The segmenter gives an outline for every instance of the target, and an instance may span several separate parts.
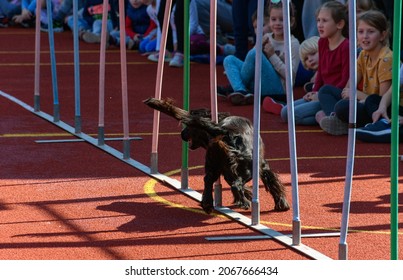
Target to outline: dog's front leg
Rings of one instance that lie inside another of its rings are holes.
[[[214,210],[213,193],[213,188],[214,182],[216,182],[219,178],[219,173],[207,171],[207,167],[206,169],[206,173],[204,179],[204,188],[202,198],[201,205],[204,211],[209,214]]]
[[[213,188],[214,184],[219,178],[221,174],[221,167],[220,165],[221,161],[217,156],[218,152],[214,148],[214,146],[210,146],[206,152],[205,165],[204,188],[201,204],[204,211],[209,214],[214,210],[213,195]]]

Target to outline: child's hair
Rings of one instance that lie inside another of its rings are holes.
[[[361,12],[366,11],[377,9],[375,4],[373,0],[357,0],[356,2],[356,6],[357,10],[360,10]]]
[[[289,10],[290,14],[290,26],[291,30],[295,28],[296,26],[296,9],[293,3],[291,1]],[[272,1],[268,1],[267,8],[267,12],[268,16],[270,16],[271,10],[274,8],[282,9],[283,7],[282,1],[276,2]]]
[[[347,38],[348,38],[348,27],[349,29],[348,22],[348,11],[347,7],[343,4],[337,1],[330,1],[326,2],[317,10],[316,15],[317,17],[321,9],[326,9],[330,10],[332,18],[335,22],[335,23],[339,23],[344,20],[344,26],[342,30],[342,35]]]
[[[264,22],[267,19],[269,19],[269,13],[267,7],[265,7],[263,13]],[[252,23],[256,21],[257,21],[257,11],[258,13],[257,9],[252,15],[251,19],[252,21]]]
[[[319,37],[317,36],[313,36],[303,41],[300,46],[299,51],[301,62],[304,68],[308,70],[309,70],[307,65],[306,64],[306,59],[309,54],[317,53],[318,51],[318,45]]]
[[[382,43],[385,46],[389,46],[389,36],[390,38],[389,24],[387,19],[385,15],[381,12],[377,10],[370,10],[360,14],[357,20],[357,22],[358,22],[362,21],[371,26],[375,28],[381,32],[386,32],[386,34],[385,38]]]

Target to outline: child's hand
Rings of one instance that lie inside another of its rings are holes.
[[[140,34],[136,34],[133,36],[133,40],[136,42],[139,42],[141,40],[142,36]]]
[[[383,106],[379,106],[377,110],[374,113],[373,111],[372,118],[373,122],[375,122],[382,118],[384,118],[389,122],[391,121],[387,113],[387,108]]]
[[[267,40],[267,41],[263,46],[263,51],[267,57],[268,58],[269,58],[276,53],[275,52],[275,51],[270,41],[271,40]]]
[[[15,15],[12,19],[13,21],[17,23],[21,23],[32,18],[32,14],[29,10],[25,9],[23,9],[20,15]]]
[[[344,99],[349,99],[350,95],[350,89],[348,88],[344,88],[341,94],[341,97]]]
[[[303,98],[304,100],[309,102],[312,101],[318,101],[318,96],[317,92],[309,92],[307,93],[303,96]]]

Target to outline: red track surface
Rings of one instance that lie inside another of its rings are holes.
[[[0,259],[279,259],[302,260],[308,257],[273,240],[235,241],[211,242],[204,238],[211,236],[257,235],[257,233],[227,218],[216,215],[204,215],[197,202],[154,180],[145,174],[87,143],[55,143],[37,144],[35,140],[73,139],[66,132],[8,100],[0,98],[0,144],[2,150],[0,176]],[[302,233],[336,232],[340,229],[347,148],[347,136],[337,137],[326,135],[317,127],[297,127],[297,141],[299,197]],[[348,241],[348,259],[390,259],[390,146],[386,144],[372,144],[357,142]],[[142,100],[154,95],[157,64],[149,62],[135,51],[127,51],[130,136],[140,136],[144,140],[131,142],[131,157],[148,166],[150,161],[153,111],[142,104]],[[32,106],[34,87],[34,29],[0,29],[0,65],[1,69],[0,90]],[[80,43],[82,131],[96,137],[98,123],[98,100],[99,46]],[[266,155],[272,168],[280,173],[291,202],[291,182],[287,126],[279,117],[262,112],[261,121],[262,136],[267,147]],[[55,35],[57,71],[61,120],[74,126],[74,88],[73,43],[71,31]],[[105,131],[107,137],[120,137],[123,132],[119,50],[110,48],[107,52],[106,80]],[[180,125],[172,119],[161,115],[159,151],[159,172],[164,173],[179,170],[181,165]],[[209,107],[209,65],[191,63],[191,108]],[[268,195],[261,190],[261,223],[286,235],[291,232],[292,212],[278,213],[272,211],[273,205]],[[52,88],[47,35],[42,32],[41,75],[41,111],[53,114]],[[167,66],[164,71],[163,97],[173,97],[181,106],[182,94],[182,69],[172,69]],[[339,237],[302,238],[303,243],[333,259],[338,259]],[[203,184],[203,151],[196,151],[189,154],[190,188],[200,191]],[[253,107],[235,107],[220,101],[218,110],[253,118]],[[231,196],[224,183],[223,201],[226,206],[231,206]],[[218,84],[226,83],[222,67],[217,66]],[[403,251],[402,230],[399,230],[399,255],[401,259]],[[122,150],[122,142],[107,143],[118,150]],[[398,226],[402,229],[403,217],[400,213]],[[403,196],[400,191],[399,197],[401,213]],[[238,210],[249,217],[250,211]],[[172,175],[179,180],[180,171]]]

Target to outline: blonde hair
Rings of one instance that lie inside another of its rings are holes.
[[[318,45],[319,37],[317,36],[313,36],[307,39],[302,42],[299,49],[299,53],[301,61],[302,64],[305,69],[309,70],[308,67],[305,62],[308,55],[314,53],[318,52]]]

